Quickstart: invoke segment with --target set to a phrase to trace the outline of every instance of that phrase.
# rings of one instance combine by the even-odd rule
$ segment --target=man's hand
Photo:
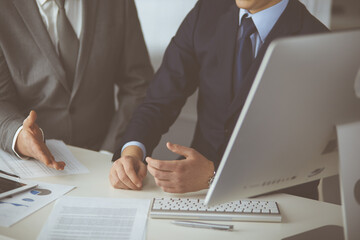
[[[139,147],[135,146],[129,146],[124,149],[121,157],[114,162],[110,171],[109,178],[111,185],[115,188],[134,190],[140,190],[142,187],[142,182],[146,175],[147,171],[145,164],[141,160],[143,155],[142,151]]]
[[[185,157],[185,159],[171,161],[157,160],[149,157],[145,158],[148,163],[148,171],[154,176],[156,184],[163,189],[163,191],[171,193],[181,193],[197,191],[199,190],[208,188],[208,180],[213,176],[214,170],[214,164],[194,149],[185,147],[177,144],[172,144],[168,142],[166,147],[171,151]]]
[[[23,127],[18,136],[16,142],[15,147],[15,151],[19,154],[23,156],[30,157],[39,160],[49,167],[59,170],[63,170],[65,166],[65,162],[58,162],[56,161],[44,142],[42,133],[36,122],[37,115],[35,111],[31,111],[28,117],[23,121]]]

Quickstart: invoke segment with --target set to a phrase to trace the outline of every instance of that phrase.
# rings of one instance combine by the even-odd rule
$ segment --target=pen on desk
[[[0,173],[2,173],[12,177],[20,178],[20,177],[14,174],[6,172],[7,171],[0,170]]]
[[[217,224],[207,223],[192,221],[172,221],[172,223],[176,225],[189,227],[198,228],[214,229],[219,230],[225,230],[232,231],[233,229],[233,225]]]

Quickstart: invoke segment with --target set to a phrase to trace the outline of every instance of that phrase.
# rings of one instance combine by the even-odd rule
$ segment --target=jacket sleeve
[[[13,81],[7,65],[6,59],[0,45],[0,140],[0,148],[8,152],[12,153],[12,143],[14,135],[18,128],[22,125],[24,118],[19,110],[19,101]]]
[[[198,79],[199,67],[193,45],[194,41],[194,35],[200,7],[202,1],[198,1],[195,6],[186,17],[179,28],[176,34],[172,39],[165,52],[162,63],[152,82],[150,84],[145,100],[136,111],[122,140],[119,148],[129,141],[138,141],[145,145],[147,154],[150,155],[159,142],[162,135],[167,132],[172,124],[174,123],[187,99],[190,95],[194,93],[198,85]],[[121,150],[118,150],[114,155],[113,160],[120,156]]]

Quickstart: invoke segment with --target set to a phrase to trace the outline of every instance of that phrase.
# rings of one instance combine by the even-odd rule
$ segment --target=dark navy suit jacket
[[[166,50],[162,64],[150,86],[143,104],[136,111],[123,138],[123,144],[130,141],[139,141],[145,145],[149,156],[158,143],[162,134],[166,133],[178,116],[187,98],[197,89],[199,90],[197,106],[197,125],[191,146],[213,162],[217,168],[227,143],[269,43],[275,39],[287,36],[301,35],[329,31],[326,27],[308,12],[304,5],[296,0],[290,0],[288,5],[267,37],[251,67],[241,87],[241,91],[232,97],[233,68],[235,53],[236,38],[239,20],[239,9],[236,5],[234,0],[199,0],[196,5],[186,17]],[[114,154],[113,161],[120,157],[120,150]]]

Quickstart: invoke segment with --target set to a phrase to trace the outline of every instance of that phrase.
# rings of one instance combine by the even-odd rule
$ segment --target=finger
[[[109,179],[111,184],[114,188],[121,189],[125,189],[129,190],[131,188],[129,188],[124,184],[122,183],[118,177],[116,170],[113,167],[110,172]]]
[[[148,165],[148,169],[150,174],[155,178],[161,180],[168,180],[166,181],[173,179],[173,174],[174,176],[173,172],[166,171],[162,171],[155,168],[152,168],[154,167]]]
[[[23,127],[31,128],[35,123],[37,118],[37,115],[35,111],[31,110],[29,115],[28,116],[24,121],[23,123]]]
[[[138,172],[138,176],[141,181],[141,183],[146,176],[147,174],[147,168],[145,164],[141,164]]]
[[[177,168],[178,162],[180,161],[174,160],[169,161],[165,160],[157,160],[150,157],[146,157],[146,161],[148,164],[148,166],[150,166],[159,170],[164,171],[175,171]]]
[[[46,156],[49,157],[50,161],[50,165],[57,170],[64,170],[65,166],[66,166],[65,162],[61,161],[56,161],[54,157],[51,153],[49,149],[47,148],[46,144],[40,143],[43,145],[44,151]]]
[[[62,161],[55,161],[54,159],[54,163],[55,169],[60,170],[64,170],[66,165],[66,163]]]
[[[52,155],[48,155],[50,154],[46,153],[46,149],[37,142],[34,142],[33,145],[33,157],[48,166],[52,164]]]
[[[127,187],[130,189],[134,189],[135,190],[139,189],[130,179],[126,172],[125,171],[123,164],[119,164],[117,169],[116,170],[117,176],[120,181]]]
[[[62,161],[56,161],[54,157],[51,158],[52,163],[51,161],[51,166],[57,170],[64,170],[64,169],[66,165],[66,163]]]
[[[162,189],[164,192],[171,193],[186,193],[187,191],[183,189],[180,189],[176,187],[162,187]]]
[[[175,184],[170,181],[166,180],[155,179],[155,183],[158,184],[156,185],[162,188],[172,188],[176,187]]]
[[[125,161],[124,163],[123,161],[123,167],[126,174],[134,186],[135,184],[137,189],[142,187],[142,182],[138,176],[135,170],[133,162],[129,161]],[[144,163],[139,163],[140,165]],[[140,166],[139,167],[140,169]]]
[[[187,157],[193,153],[193,149],[191,148],[186,147],[178,144],[174,144],[169,142],[168,141],[166,145],[169,150],[179,155],[181,155]]]
[[[38,160],[44,163],[44,164],[57,170],[63,170],[65,166],[65,163],[63,162],[57,162],[49,150],[46,145],[41,142],[37,147],[35,151],[36,151],[35,155]]]
[[[48,164],[54,168],[58,170],[63,170],[66,164],[62,161],[57,162],[52,154],[46,145],[42,142],[40,142],[40,144],[42,151],[44,155],[43,157],[45,158],[46,157],[48,161]]]
[[[65,166],[66,166],[65,162],[61,161],[59,161],[59,162],[54,159],[54,157],[51,157],[50,160],[50,164],[49,162],[48,166],[53,168],[57,170],[64,170]]]

